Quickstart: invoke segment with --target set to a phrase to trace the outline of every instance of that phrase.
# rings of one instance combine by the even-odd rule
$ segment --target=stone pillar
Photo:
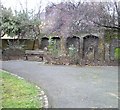
[[[110,47],[110,60],[112,60],[113,62],[114,58],[114,52],[115,48],[114,45],[111,44]]]
[[[99,57],[97,59],[103,62],[104,60],[105,62],[105,48],[104,39],[103,38],[99,38],[98,53],[97,57]]]
[[[97,40],[96,43],[97,41],[96,46],[94,49],[94,61],[96,61],[100,58],[98,58],[99,50],[99,46],[100,38],[97,37],[95,40]]]
[[[105,46],[105,61],[110,61],[110,52],[109,54],[110,50],[110,45],[106,43]]]
[[[38,38],[39,44],[39,50],[41,47],[41,38]]]
[[[83,56],[83,38],[81,36],[80,41],[80,59],[82,62]]]
[[[66,54],[66,37],[65,39],[62,35],[61,37],[61,44],[60,42],[61,46],[61,53],[64,57]]]

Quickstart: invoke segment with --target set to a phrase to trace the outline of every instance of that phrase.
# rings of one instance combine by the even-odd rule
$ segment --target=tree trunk
[[[35,43],[36,39],[34,39],[33,44],[32,50],[36,49],[35,48],[35,45],[36,41]]]
[[[120,27],[120,14],[118,17],[118,27]],[[120,38],[120,29],[118,29],[118,38]]]
[[[117,11],[118,15],[118,38],[120,38],[120,2],[118,2],[118,7]]]

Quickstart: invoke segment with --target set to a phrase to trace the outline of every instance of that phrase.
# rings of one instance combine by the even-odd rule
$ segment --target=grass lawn
[[[38,96],[40,91],[36,86],[25,81],[26,80],[19,79],[16,77],[12,75],[7,72],[0,70],[0,82],[2,82],[0,88],[1,91],[2,89],[2,97],[1,99],[2,103],[2,107],[5,108],[41,108],[42,106],[42,102]]]

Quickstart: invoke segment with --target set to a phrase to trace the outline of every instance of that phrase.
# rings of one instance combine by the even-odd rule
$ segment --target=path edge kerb
[[[39,99],[42,100],[43,103],[42,108],[48,108],[48,104],[49,106],[48,102],[48,98],[44,91],[43,92],[43,88],[41,91],[41,87],[40,87],[36,85],[34,85],[38,88],[39,92]],[[25,78],[24,78],[20,76],[7,71],[0,69],[1,70],[4,72],[7,72],[12,75],[18,78],[19,79],[25,80],[26,82]],[[30,81],[29,83],[31,83]]]

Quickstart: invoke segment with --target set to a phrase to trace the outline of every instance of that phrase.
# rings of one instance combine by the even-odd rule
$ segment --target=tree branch
[[[120,30],[120,27],[118,26],[113,26],[101,24],[97,22],[92,21],[94,22],[93,23],[98,25],[99,26],[107,28],[115,29]]]
[[[2,37],[6,34],[4,32],[1,36],[0,34],[0,37]]]

